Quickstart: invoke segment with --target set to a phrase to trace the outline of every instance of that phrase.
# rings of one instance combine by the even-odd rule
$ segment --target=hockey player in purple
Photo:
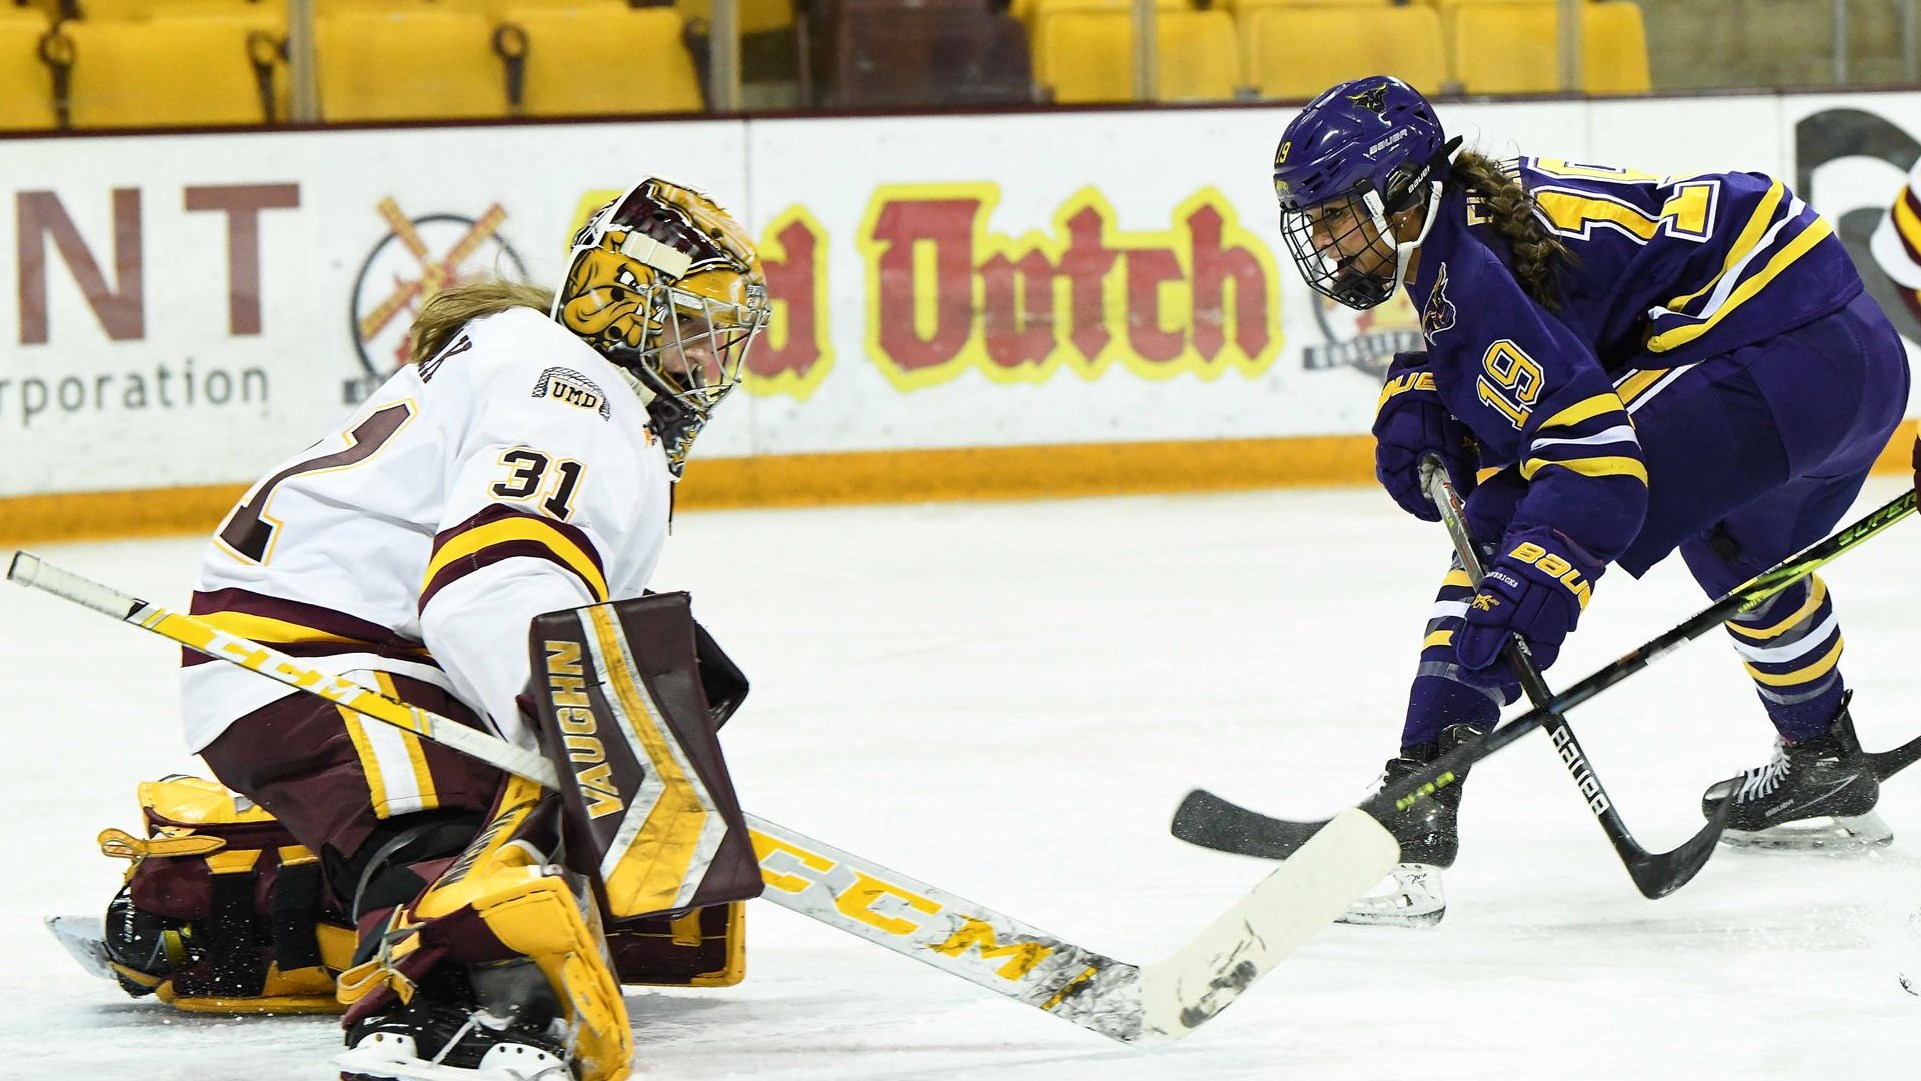
[[[1429,103],[1400,80],[1378,76],[1339,85],[1316,98],[1284,131],[1273,174],[1289,249],[1310,287],[1350,307],[1365,310],[1406,287],[1421,317],[1426,350],[1397,356],[1382,391],[1375,424],[1378,478],[1404,510],[1437,520],[1420,482],[1420,460],[1438,453],[1466,499],[1470,531],[1488,553],[1488,575],[1477,592],[1457,565],[1445,579],[1426,629],[1392,780],[1496,721],[1519,688],[1501,650],[1518,633],[1543,667],[1551,664],[1611,565],[1637,577],[1677,548],[1702,589],[1715,596],[1827,533],[1845,512],[1905,410],[1909,378],[1903,345],[1862,284],[1831,226],[1775,178],[1743,172],[1664,177],[1534,156],[1496,162],[1447,139]],[[1779,739],[1774,761],[1706,792],[1704,811],[1732,799],[1729,841],[1768,844],[1883,843],[1891,835],[1872,813],[1878,786],[1854,735],[1839,665],[1843,641],[1826,586],[1812,578],[1727,626]],[[1456,854],[1458,787],[1402,839],[1406,862],[1444,868]]]

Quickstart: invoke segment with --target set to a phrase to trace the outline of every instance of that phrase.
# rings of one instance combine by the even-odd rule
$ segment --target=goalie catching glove
[[[1468,603],[1464,626],[1454,638],[1459,663],[1470,681],[1496,687],[1518,683],[1518,674],[1502,655],[1511,635],[1523,637],[1541,671],[1552,665],[1567,634],[1573,630],[1590,598],[1592,584],[1604,571],[1605,565],[1591,558],[1577,545],[1552,529],[1537,527],[1509,534],[1503,545],[1507,552],[1489,566],[1476,594]]]

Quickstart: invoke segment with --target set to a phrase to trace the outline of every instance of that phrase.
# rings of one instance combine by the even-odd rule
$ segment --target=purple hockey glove
[[[1469,603],[1464,626],[1455,634],[1454,643],[1459,662],[1469,681],[1496,686],[1514,683],[1519,676],[1501,655],[1512,634],[1524,637],[1540,670],[1551,666],[1565,637],[1574,627],[1589,598],[1592,584],[1606,570],[1575,544],[1551,529],[1539,527],[1508,535],[1502,543],[1506,553],[1489,565],[1477,594]]]
[[[1398,353],[1384,385],[1372,431],[1376,439],[1376,476],[1395,502],[1412,515],[1426,521],[1439,521],[1439,514],[1422,483],[1420,462],[1427,453],[1439,455],[1456,490],[1464,497],[1473,487],[1478,461],[1477,447],[1467,426],[1449,414],[1434,386],[1433,374],[1424,368],[1426,353]]]

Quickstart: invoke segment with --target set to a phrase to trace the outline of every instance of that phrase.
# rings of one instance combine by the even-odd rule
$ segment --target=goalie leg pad
[[[353,932],[326,898],[319,859],[269,813],[215,782],[177,775],[139,786],[146,837],[111,828],[99,835],[103,853],[131,861],[122,889],[109,906],[104,929],[108,963],[123,988],[136,997],[151,994],[181,1010],[232,1013],[338,1013],[333,994],[334,974],[348,966],[353,947]]]
[[[585,886],[545,860],[552,836],[551,813],[557,803],[533,782],[510,777],[492,819],[454,863],[418,898],[393,910],[371,959],[340,977],[340,1000],[353,1004],[346,1021],[350,1025],[399,1003],[410,1003],[428,975],[445,965],[464,969],[485,1010],[534,1026],[545,1024],[544,1012],[556,1014],[582,1081],[618,1081],[628,1075],[633,1049],[627,1014],[607,953],[595,905]],[[518,1002],[488,1001],[487,989],[506,982],[492,978],[529,960],[545,982]]]

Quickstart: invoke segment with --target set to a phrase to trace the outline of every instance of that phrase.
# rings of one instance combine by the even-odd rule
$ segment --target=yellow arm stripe
[[[1622,456],[1597,456],[1597,457],[1555,460],[1537,458],[1529,459],[1522,465],[1521,473],[1524,479],[1532,479],[1535,474],[1545,468],[1558,467],[1587,477],[1632,476],[1647,484],[1647,476],[1644,464],[1639,459]]]
[[[1745,665],[1753,679],[1757,682],[1770,686],[1796,685],[1811,681],[1824,675],[1837,664],[1845,644],[1844,639],[1838,638],[1833,647],[1817,661],[1805,668],[1778,675],[1764,673],[1752,664]]]
[[[1445,646],[1451,644],[1453,630],[1442,630],[1427,635],[1423,641],[1422,650],[1436,646]]]
[[[1443,588],[1452,586],[1469,587],[1473,584],[1465,570],[1457,569],[1449,570],[1442,583]]]
[[[608,600],[608,589],[604,576],[591,558],[567,536],[541,518],[517,516],[490,522],[454,537],[435,553],[427,568],[422,590],[447,566],[492,545],[517,541],[527,541],[549,549],[562,563],[572,569],[587,585],[597,601]]]
[[[1572,427],[1582,422],[1610,412],[1624,410],[1622,396],[1616,392],[1610,391],[1581,400],[1556,413],[1541,424],[1540,429],[1559,427]]]
[[[1727,251],[1723,266],[1717,274],[1698,290],[1693,293],[1671,299],[1664,306],[1673,311],[1705,294],[1715,287],[1726,275],[1755,245],[1776,213],[1785,192],[1783,183],[1778,179],[1773,182],[1739,236]]]
[[[1661,352],[1687,344],[1713,328],[1720,321],[1760,290],[1817,243],[1831,234],[1833,228],[1826,219],[1820,219],[1797,236],[1771,259],[1763,270],[1744,281],[1711,316],[1701,323],[1679,327],[1655,336],[1647,342],[1649,351]]]
[[[1818,609],[1826,597],[1826,583],[1817,576],[1811,576],[1813,587],[1807,600],[1791,614],[1769,627],[1759,629],[1747,627],[1730,620],[1725,625],[1728,629],[1746,638],[1763,641],[1776,637],[1803,621]]]
[[[1668,374],[1673,369],[1656,369],[1638,371],[1624,380],[1617,388],[1618,397],[1624,404],[1632,401]]]

